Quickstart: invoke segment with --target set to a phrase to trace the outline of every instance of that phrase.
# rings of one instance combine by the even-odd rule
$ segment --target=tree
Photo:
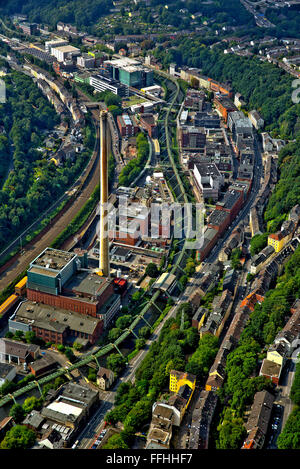
[[[186,366],[186,371],[196,375],[198,379],[203,377],[207,374],[212,363],[217,353],[218,349],[218,341],[217,337],[209,335],[205,335],[200,339],[198,347],[194,354],[190,357]]]
[[[250,245],[250,250],[251,256],[253,256],[259,252],[267,245],[268,233],[264,233],[260,235],[259,234],[254,236],[251,240]]]
[[[60,376],[56,378],[54,382],[54,388],[57,389],[62,385],[65,383],[66,379],[61,376]]]
[[[111,436],[107,442],[103,447],[103,449],[129,449],[128,445],[125,442],[120,434],[116,434],[112,436]]]
[[[217,449],[240,449],[245,438],[247,434],[247,432],[243,424],[243,420],[240,418],[233,418],[227,414],[227,416],[224,420],[221,425],[218,426],[219,436],[217,443]]]
[[[111,92],[106,92],[106,94],[104,98],[104,101],[107,106],[108,107],[114,105],[118,107],[120,107],[122,103],[122,99],[118,96]]]
[[[188,277],[186,275],[182,275],[179,280],[179,284],[181,285],[182,289],[184,289],[188,281]]]
[[[144,346],[146,342],[147,341],[143,338],[138,338],[140,339],[136,339],[135,344],[135,348],[138,350],[142,349]]]
[[[115,105],[112,105],[108,106],[108,111],[112,114],[115,119],[116,119],[116,117],[122,114],[122,108],[118,107],[120,106]]]
[[[116,327],[122,330],[129,326],[132,321],[132,319],[131,315],[122,315],[124,316],[120,316],[116,321]]]
[[[94,369],[90,369],[88,375],[88,380],[93,381],[91,382],[96,382],[97,379],[96,372]]]
[[[14,404],[11,408],[9,414],[14,420],[17,423],[21,423],[23,420],[25,416],[25,412],[23,408],[20,404]]]
[[[64,352],[69,361],[72,362],[74,361],[76,357],[75,356],[72,350],[72,348],[68,347],[66,347],[65,352]]]
[[[277,445],[279,449],[300,449],[300,410],[298,406],[296,406],[291,413],[288,418],[285,425],[283,430],[279,436],[277,440]]]
[[[23,405],[23,409],[26,414],[30,413],[33,409],[40,409],[42,404],[41,405],[41,401],[34,396],[30,396],[32,397],[29,397],[25,400]]]
[[[126,363],[126,359],[123,357],[122,357],[117,353],[112,353],[107,359],[107,367],[113,371],[114,373],[119,374],[123,368],[124,368]]]
[[[27,343],[35,343],[36,338],[36,334],[32,331],[27,331],[25,334],[25,339]]]
[[[240,270],[242,267],[240,261],[240,260],[242,253],[241,249],[237,248],[235,249],[233,249],[231,254],[230,257],[231,263],[231,267],[234,269]]]
[[[20,425],[16,425],[9,430],[0,445],[0,449],[30,449],[34,444],[36,440],[35,432],[25,426]]]
[[[14,340],[17,340],[22,341],[24,338],[24,332],[20,330],[17,330],[14,335]]]
[[[150,400],[146,399],[144,400],[138,401],[132,408],[129,413],[125,420],[124,425],[125,429],[128,426],[133,428],[135,431],[139,430],[144,423],[151,417],[152,403]]]
[[[120,328],[113,328],[109,331],[108,335],[108,339],[112,342],[116,342],[114,341],[121,335],[122,331]]]
[[[152,278],[157,278],[159,272],[156,264],[150,262],[147,266],[145,271],[146,275],[150,276]]]
[[[141,297],[142,296],[144,292],[143,289],[140,289],[136,291],[132,294],[132,301],[137,302],[138,302]]]
[[[150,335],[151,331],[150,327],[148,326],[144,326],[139,330],[138,335],[139,337],[144,339],[148,339]]]
[[[78,342],[74,342],[73,347],[75,350],[80,351],[83,349],[83,345],[82,344]]]
[[[16,384],[10,381],[6,380],[5,381],[1,387],[0,388],[0,395],[4,396],[9,393],[13,392],[16,388]]]

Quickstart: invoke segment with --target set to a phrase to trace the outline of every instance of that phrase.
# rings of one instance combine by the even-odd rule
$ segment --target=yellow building
[[[282,233],[281,232],[277,232],[279,233],[272,234],[268,236],[268,245],[272,246],[274,248],[275,252],[280,252],[281,250],[284,246],[287,239],[283,237]]]
[[[158,139],[153,139],[153,141],[155,152],[155,156],[159,156],[160,154],[160,147]]]
[[[188,407],[192,397],[195,388],[196,382],[196,376],[186,372],[181,372],[174,370],[170,370],[170,383],[169,387],[170,391],[175,392],[175,397],[179,399],[184,404],[182,409],[183,415],[185,411]]]
[[[170,373],[170,382],[169,387],[170,391],[177,393],[178,393],[180,388],[186,385],[187,385],[194,391],[196,383],[196,376],[186,372],[180,372],[175,370],[171,370]]]
[[[269,350],[267,354],[267,360],[282,366],[285,358],[285,354],[283,350],[280,349],[280,347],[276,347],[278,348],[274,350]]]

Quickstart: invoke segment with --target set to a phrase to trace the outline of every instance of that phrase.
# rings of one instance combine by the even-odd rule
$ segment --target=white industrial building
[[[80,49],[70,45],[62,45],[64,46],[52,47],[51,50],[51,55],[52,55],[56,58],[58,62],[64,62],[67,58],[71,58],[79,56],[81,53]]]
[[[220,172],[217,167],[214,163],[198,163],[194,165],[193,172],[196,183],[203,195],[203,198],[209,198],[218,199],[219,195],[219,191],[221,187],[224,183],[224,176]]]
[[[51,53],[52,48],[59,47],[63,46],[68,45],[68,41],[60,39],[61,40],[56,40],[46,41],[45,44],[45,50],[47,53]]]

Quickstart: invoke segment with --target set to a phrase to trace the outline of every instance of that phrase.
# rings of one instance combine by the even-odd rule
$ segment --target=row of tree
[[[83,0],[24,0],[7,0],[1,7],[2,13],[9,15],[17,13],[27,14],[29,21],[41,24],[47,24],[56,30],[56,24],[60,21],[66,23],[70,23],[85,30],[95,24],[100,17],[106,14],[113,5],[111,0]]]
[[[147,138],[143,133],[139,133],[136,138],[137,156],[130,161],[121,171],[119,177],[119,186],[129,186],[135,179],[140,173],[144,167],[148,157],[149,153],[149,146]]]
[[[109,439],[105,449],[130,447],[136,431],[142,430],[144,424],[148,423],[151,418],[151,411],[153,403],[161,398],[167,392],[168,388],[170,370],[174,369],[195,373],[198,380],[202,379],[212,362],[217,351],[217,338],[206,336],[199,341],[199,336],[196,328],[191,327],[192,308],[190,304],[186,303],[179,307],[176,318],[171,318],[166,321],[163,327],[158,340],[152,343],[148,353],[137,370],[134,384],[128,383],[123,383],[119,386],[116,396],[114,409],[106,415],[106,420],[112,424],[119,422],[124,423],[124,429],[120,434]],[[145,336],[150,332],[145,330]]]

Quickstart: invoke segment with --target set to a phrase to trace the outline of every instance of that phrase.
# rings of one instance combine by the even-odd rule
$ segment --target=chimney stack
[[[99,275],[109,277],[109,249],[108,226],[108,212],[107,208],[108,204],[108,149],[107,128],[108,124],[107,117],[107,111],[102,110],[100,113],[100,246],[99,269]]]

